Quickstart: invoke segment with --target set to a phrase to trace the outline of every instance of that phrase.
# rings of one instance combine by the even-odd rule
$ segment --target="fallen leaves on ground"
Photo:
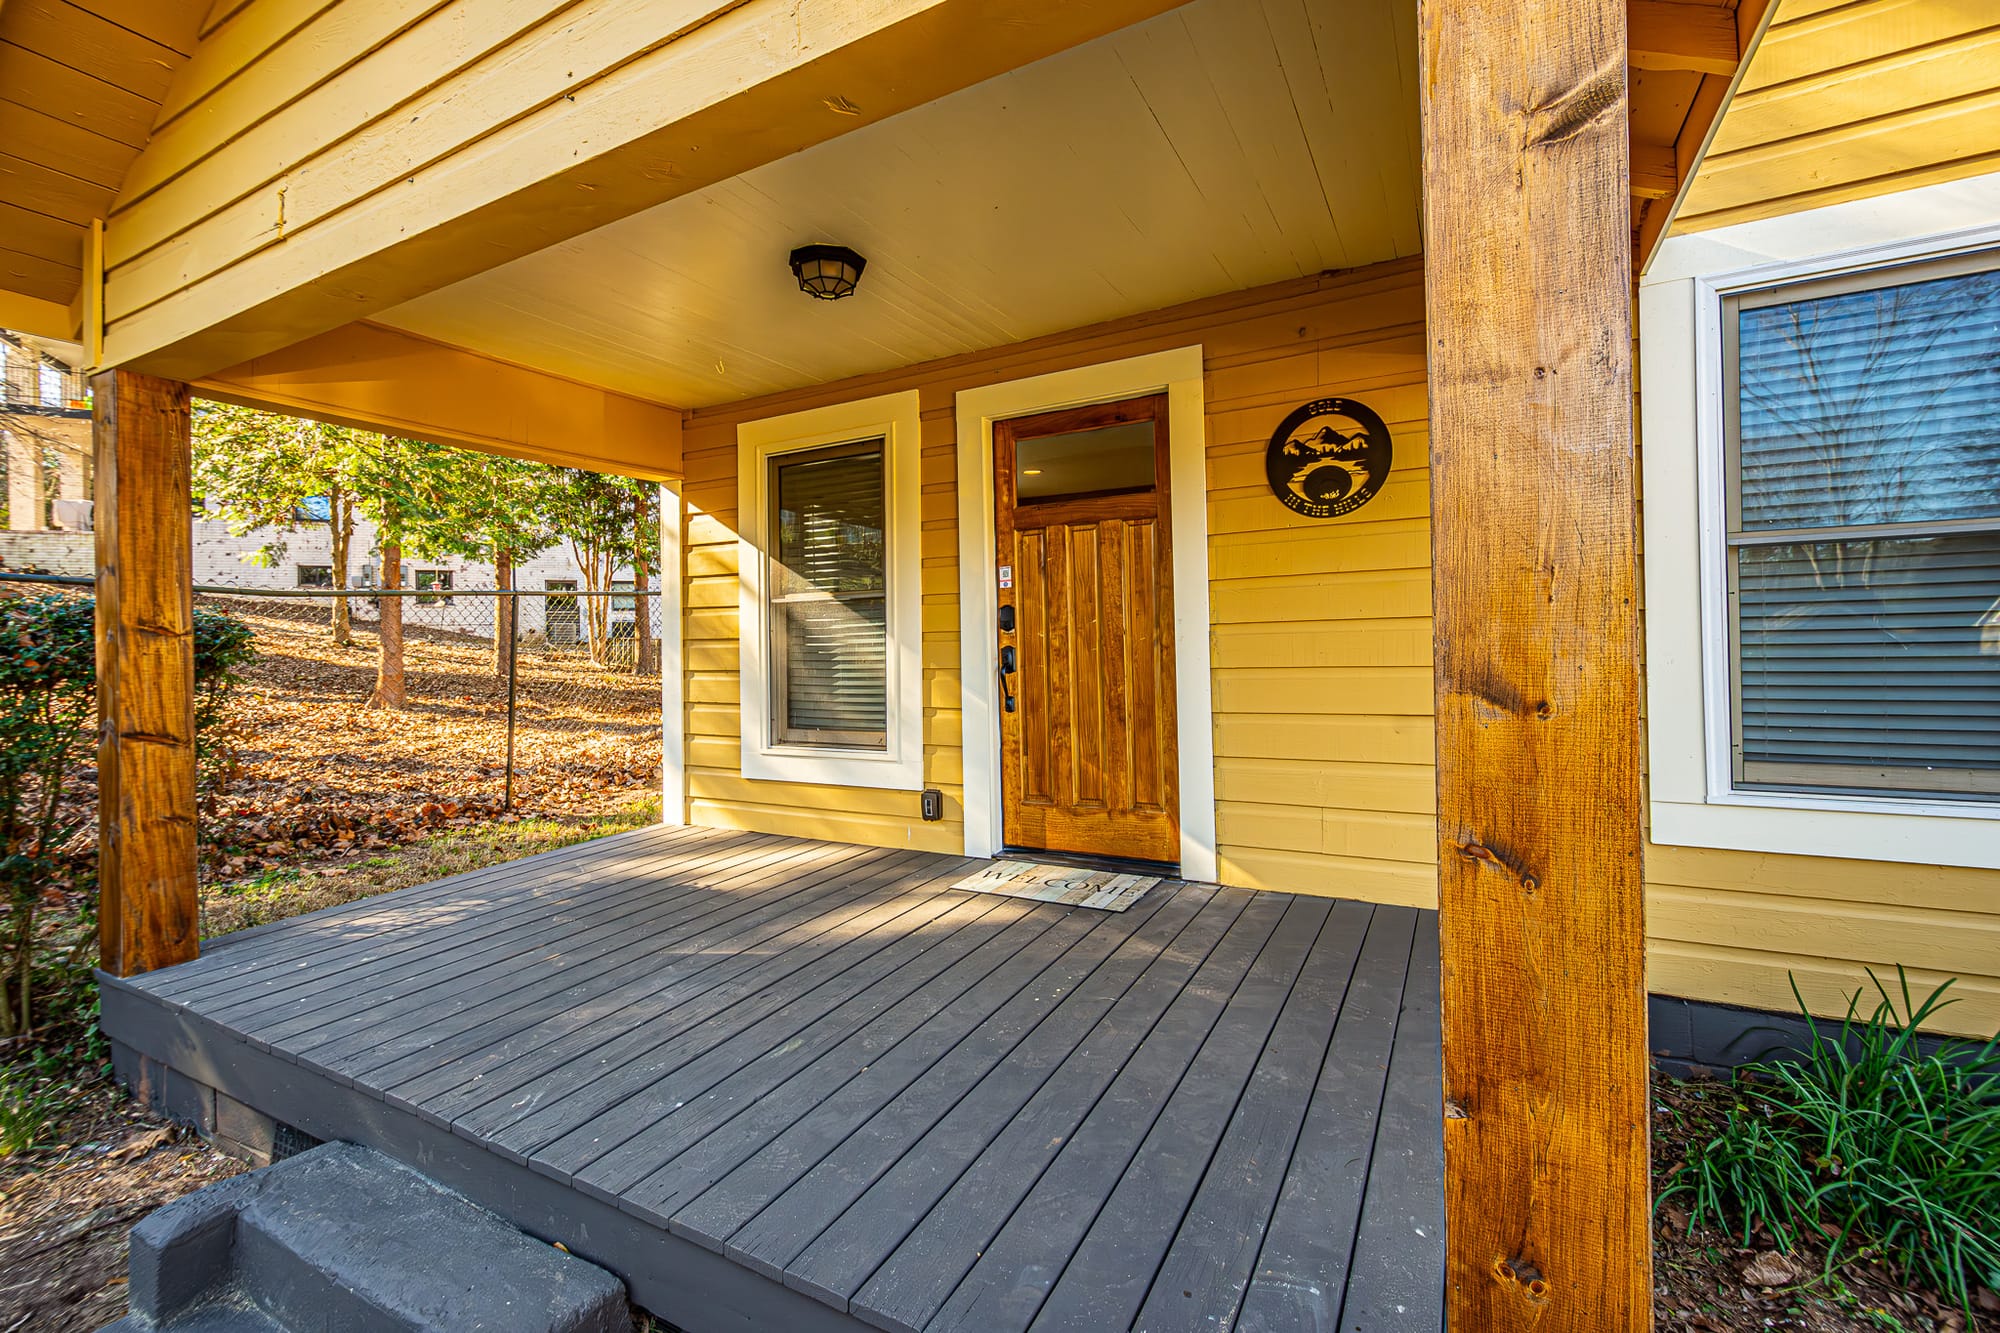
[[[371,634],[360,626],[351,645],[334,644],[321,608],[217,599],[254,627],[259,658],[247,671],[230,711],[241,745],[237,775],[210,802],[203,820],[204,871],[209,879],[234,878],[313,857],[393,848],[448,829],[530,816],[593,816],[624,807],[659,783],[660,703],[658,680],[593,666],[583,651],[523,650],[518,661],[514,804],[506,810],[507,682],[492,666],[492,644],[482,637],[411,625],[405,645],[405,709],[371,708],[378,661]]]

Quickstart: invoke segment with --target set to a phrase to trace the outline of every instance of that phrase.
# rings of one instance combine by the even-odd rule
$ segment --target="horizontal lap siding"
[[[956,390],[1200,342],[1205,347],[1216,788],[1221,879],[1240,886],[1430,906],[1435,900],[1427,445],[1419,268],[1404,263],[1270,290],[976,356],[690,417],[686,436],[690,522],[687,659],[690,813],[697,822],[956,852],[962,845],[953,403]],[[738,770],[735,485],[737,421],[913,387],[923,396],[925,775],[946,793],[947,823],[922,825],[913,794],[743,781]],[[1660,993],[1773,1009],[1790,1008],[1789,974],[1820,1010],[1837,1012],[1864,972],[1905,963],[1920,983],[1957,975],[1966,1002],[1946,1012],[1943,1025],[1964,1032],[2000,1028],[2000,873],[1652,846],[1648,849],[1650,985]],[[1354,515],[1321,523],[1295,517],[1272,498],[1262,478],[1262,450],[1282,416],[1311,397],[1352,395],[1381,412],[1395,436],[1396,468],[1380,495]]]
[[[1676,231],[1703,229],[2000,170],[2000,7],[1963,0],[1782,0],[1720,125],[1675,223]]]
[[[1649,987],[1656,992],[1774,1010],[1794,1010],[1791,977],[1819,1013],[1838,1014],[1855,988],[1869,986],[1863,968],[1871,968],[1893,989],[1898,962],[1908,968],[1918,998],[1945,978],[1958,978],[1952,991],[1961,1001],[1942,1013],[1938,1027],[1987,1036],[2000,1029],[2000,870],[1897,864],[1688,848],[1648,846]]]
[[[1233,347],[1225,338],[1206,340],[1212,651],[1219,863],[1224,882],[1406,905],[1434,906],[1434,802],[1426,398],[1420,269],[1326,306],[1304,342],[1298,328],[1265,330],[1294,336]],[[1377,497],[1351,515],[1329,522],[1296,516],[1273,497],[1264,476],[1265,447],[1285,415],[1305,401],[1335,395],[1357,398],[1385,419],[1394,440],[1394,469]]]

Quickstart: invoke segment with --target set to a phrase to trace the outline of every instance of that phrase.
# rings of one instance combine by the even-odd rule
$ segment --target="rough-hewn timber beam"
[[[226,82],[199,109],[157,130],[108,222],[105,361],[191,381],[325,331],[1169,9],[1175,0],[616,0],[527,0],[517,5],[452,6],[383,31],[376,46],[326,52],[307,39],[285,51],[312,67],[290,80],[278,55],[258,62],[257,77]],[[241,116],[229,101],[261,97]]]
[[[329,332],[203,379],[194,386],[198,395],[373,431],[652,480],[669,480],[682,476],[681,414],[675,409],[519,366],[365,321]]]
[[[1651,1327],[1647,1080],[1638,758],[1638,687],[1625,0],[1422,0],[1423,128],[1433,507],[1436,724],[1445,1063],[1449,1327],[1484,1332],[1605,1333]]]
[[[93,377],[97,557],[96,624],[100,739],[98,777],[101,966],[123,977],[189,960],[199,952],[196,852],[189,391],[186,384],[115,370]]]
[[[1732,76],[1741,57],[1735,12],[1718,4],[1673,0],[1628,0],[1629,63],[1637,69],[1690,71]]]

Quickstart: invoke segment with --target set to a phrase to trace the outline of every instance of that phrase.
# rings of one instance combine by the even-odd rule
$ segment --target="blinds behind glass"
[[[770,588],[775,739],[780,742],[880,749],[886,747],[887,673],[885,486],[882,440],[782,456],[771,461]]]
[[[1736,778],[1741,784],[1971,797],[2000,794],[2000,427],[2000,274],[1990,257],[1939,269],[1814,284],[1735,299],[1728,343],[1737,390],[1731,414],[1730,556],[1733,603]]]

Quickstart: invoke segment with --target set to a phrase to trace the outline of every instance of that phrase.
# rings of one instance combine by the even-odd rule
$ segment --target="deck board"
[[[568,987],[589,987],[643,945],[646,954],[674,947],[720,921],[727,923],[765,903],[759,891],[769,885],[786,900],[800,896],[793,877],[820,869],[821,860],[789,860],[743,868],[681,895],[662,894],[653,902],[621,899],[616,908],[576,918],[565,932],[543,941],[520,937],[484,955],[484,965],[469,967],[457,963],[426,976],[406,994],[390,993],[404,1014],[396,1028],[378,1022],[340,1042],[330,1041],[318,1029],[302,1034],[293,1047],[320,1062],[357,1077],[414,1058],[429,1066],[487,1044],[481,1029],[519,1024],[517,1013]]]
[[[640,980],[610,989],[563,1012],[521,1026],[484,1048],[448,1062],[416,1062],[417,1074],[391,1087],[390,1096],[405,1098],[449,1119],[496,1100],[574,1060],[591,1057],[610,1042],[697,999],[728,980],[842,926],[881,901],[901,864],[896,858],[858,878],[818,886],[785,900],[775,914],[762,916],[736,933],[725,929],[687,941],[682,948],[697,957],[689,966],[665,966],[650,952],[640,956],[647,972]],[[383,1078],[406,1077],[401,1070],[383,1070]]]
[[[1248,1287],[1260,1244],[1292,1157],[1372,911],[1361,903],[1341,902],[1334,907],[1290,993],[1178,1229],[1157,1268],[1135,1326],[1160,1333],[1203,1329],[1214,1323],[1232,1324]]]
[[[978,861],[721,830],[659,829],[627,834],[259,928],[182,968],[107,983],[106,1032],[119,1041],[320,1136],[371,1142],[614,1268],[665,1317],[695,1333],[743,1327],[922,1330],[1440,1328],[1443,1210],[1435,916],[1350,902],[1164,882],[1122,915],[952,889]]]
[[[1386,1327],[1443,1325],[1445,1289],[1442,1256],[1432,1241],[1443,1237],[1442,1104],[1441,1035],[1437,1011],[1439,957],[1435,914],[1417,923],[1408,985],[1404,988],[1380,1117],[1369,1161],[1367,1187],[1340,1326],[1344,1333],[1366,1333]]]
[[[1245,1333],[1283,1333],[1302,1328],[1332,1330],[1338,1323],[1408,968],[1417,913],[1406,909],[1379,907],[1374,910],[1286,1176],[1273,1209],[1237,1325]]]
[[[922,1077],[879,1110],[774,1199],[755,1187],[735,1200],[749,1216],[739,1227],[710,1234],[726,1237],[725,1254],[782,1281],[786,1266],[981,1078],[1002,1063],[1064,996],[1073,997],[1145,920],[1137,910],[1113,917],[1079,908],[1071,916],[1082,920],[1090,932],[1062,956],[1009,992],[1003,983],[979,1003],[941,1013],[918,1040],[889,1060],[889,1078],[920,1070]],[[683,1214],[691,1218],[722,1202],[720,1190]]]
[[[937,1275],[931,1292],[914,1291],[915,1282],[898,1285],[898,1292],[915,1305],[940,1302],[951,1287],[943,1281],[946,1263],[965,1249],[951,1210],[932,1212],[954,1186],[968,1194],[976,1187],[975,1162],[1001,1185],[1040,1173],[1033,1151],[1051,1151],[1067,1137],[1235,920],[1248,898],[1238,890],[1222,890],[1195,903],[1197,909],[1133,983],[1091,1024],[1096,1009],[1067,1002],[1006,1064],[991,1072],[800,1255],[787,1270],[787,1284],[835,1303],[846,1304],[906,1241],[911,1242],[895,1270],[916,1277]],[[960,1210],[958,1217],[983,1211],[977,1206]],[[917,1235],[927,1216],[938,1219]],[[1197,898],[1190,890],[1175,900]]]
[[[552,860],[519,876],[507,876],[501,866],[375,898],[364,899],[247,932],[247,941],[226,937],[221,949],[148,979],[148,991],[163,998],[190,1001],[213,995],[239,996],[255,974],[301,975],[297,965],[330,966],[342,950],[396,948],[413,945],[418,941],[394,934],[393,925],[421,923],[424,941],[442,940],[454,924],[490,917],[503,911],[532,909],[537,901],[559,901],[565,892],[602,883],[626,869],[640,867],[671,874],[670,860],[702,855],[699,841],[685,835],[668,839],[648,830],[618,839],[623,844],[614,856],[592,858],[588,844],[547,854]]]

